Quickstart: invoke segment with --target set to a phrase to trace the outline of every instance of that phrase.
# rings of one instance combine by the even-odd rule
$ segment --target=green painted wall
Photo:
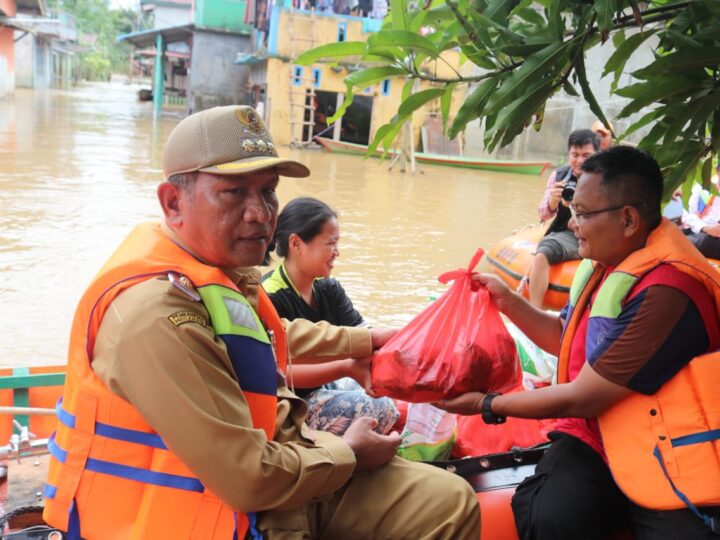
[[[245,0],[196,0],[196,7],[194,24],[199,27],[211,29],[217,29],[241,33],[250,33],[252,27],[243,23],[246,4]]]

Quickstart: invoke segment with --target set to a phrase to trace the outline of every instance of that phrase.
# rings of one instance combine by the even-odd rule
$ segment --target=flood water
[[[64,363],[70,326],[75,306],[85,287],[105,259],[135,224],[161,218],[154,191],[162,176],[162,144],[180,117],[152,119],[151,104],[136,101],[137,87],[114,84],[92,84],[69,91],[19,89],[13,98],[0,100],[0,366],[26,366]],[[334,272],[364,317],[378,325],[401,326],[428,304],[429,298],[445,290],[435,279],[441,272],[465,266],[477,247],[486,248],[518,228],[537,220],[536,208],[547,178],[422,165],[416,175],[387,171],[389,162],[283,148],[281,153],[305,163],[313,173],[308,179],[283,179],[279,189],[281,203],[305,194],[322,199],[339,211],[341,231],[340,256]]]

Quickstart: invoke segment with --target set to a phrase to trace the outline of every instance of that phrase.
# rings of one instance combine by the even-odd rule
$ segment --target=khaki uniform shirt
[[[330,434],[310,431],[305,425],[306,404],[285,387],[284,377],[279,376],[276,430],[273,440],[268,441],[263,430],[253,428],[249,406],[238,386],[225,344],[215,336],[205,306],[163,278],[151,278],[124,291],[110,305],[102,321],[94,349],[92,369],[113,393],[132,403],[170,448],[208,488],[234,509],[241,512],[297,508],[332,493],[348,481],[355,467],[354,453],[343,440]],[[336,327],[299,321],[285,322],[292,356],[327,360],[370,355],[372,349],[369,331],[363,328]],[[255,308],[260,275],[256,268],[225,271]]]

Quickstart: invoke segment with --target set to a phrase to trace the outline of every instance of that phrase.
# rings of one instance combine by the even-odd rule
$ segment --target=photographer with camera
[[[527,284],[530,303],[540,309],[549,284],[550,265],[579,258],[578,251],[578,242],[574,234],[567,228],[570,217],[569,205],[572,200],[584,161],[600,150],[600,138],[598,134],[588,129],[580,129],[572,132],[568,139],[568,165],[557,168],[549,177],[547,187],[538,209],[540,220],[544,222],[553,219],[546,232],[544,237],[538,244],[533,262],[525,279],[521,282],[520,289]]]

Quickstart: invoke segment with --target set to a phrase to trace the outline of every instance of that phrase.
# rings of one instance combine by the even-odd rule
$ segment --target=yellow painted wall
[[[293,139],[298,140],[302,137],[302,127],[299,123],[303,119],[304,108],[291,106],[290,91],[297,92],[292,98],[294,104],[302,105],[306,90],[313,86],[312,75],[313,67],[321,70],[320,84],[315,90],[344,93],[346,89],[343,79],[350,73],[348,66],[340,65],[333,69],[327,64],[316,64],[303,67],[302,83],[298,86],[291,85],[293,63],[277,58],[267,59],[267,117],[271,133],[277,144],[289,144]],[[277,54],[285,58],[294,58],[302,52],[318,45],[337,41],[338,25],[341,21],[347,23],[347,41],[365,41],[370,34],[362,32],[362,20],[358,18],[334,16],[320,16],[282,10],[279,19]],[[389,96],[383,96],[381,84],[376,84],[361,94],[373,97],[373,103],[370,136],[371,142],[379,127],[389,121],[396,112],[401,100],[403,80],[393,79],[390,83]],[[413,117],[414,137],[417,146],[420,140],[420,129],[426,114],[440,111],[439,100],[435,100],[415,113]],[[431,61],[424,66],[426,72],[436,77],[449,78],[456,76],[453,70],[441,61]],[[459,72],[467,70],[468,66],[459,66],[459,56],[457,51],[445,51],[442,57]],[[450,114],[455,114],[465,97],[466,86],[459,86],[454,92]],[[431,88],[433,83],[422,81],[416,86],[416,91]],[[327,136],[332,138],[332,129]]]

